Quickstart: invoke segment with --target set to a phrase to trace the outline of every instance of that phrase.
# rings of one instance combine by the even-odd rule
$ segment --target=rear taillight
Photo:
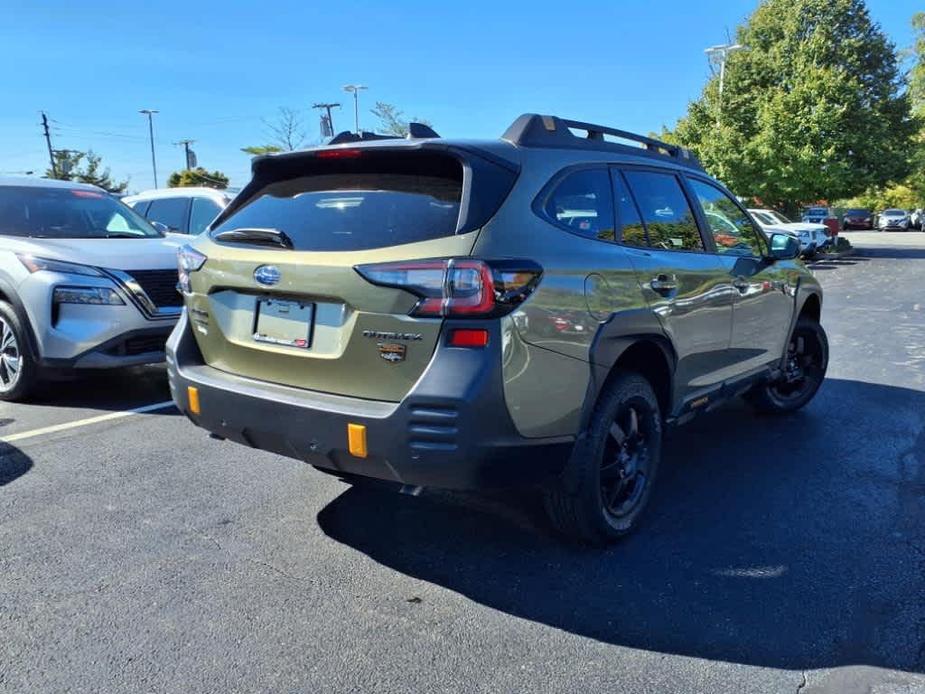
[[[184,245],[178,249],[178,281],[177,288],[181,293],[191,293],[190,278],[190,273],[197,271],[203,266],[207,259],[205,255],[194,249],[188,245]]]
[[[355,266],[356,271],[369,282],[381,286],[400,288],[421,298],[409,314],[418,317],[495,317],[507,314],[529,297],[541,278],[542,268],[533,261],[508,259],[498,260],[482,260],[466,258],[419,260]]]

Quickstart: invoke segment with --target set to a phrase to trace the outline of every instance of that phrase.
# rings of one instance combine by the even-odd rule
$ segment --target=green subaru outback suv
[[[743,394],[762,412],[792,413],[813,398],[825,375],[829,348],[820,322],[822,290],[798,260],[799,244],[786,234],[765,236],[736,199],[681,148],[615,129],[548,116],[524,115],[497,141],[446,140],[417,124],[407,139],[344,133],[326,147],[255,158],[252,180],[202,236],[180,251],[180,285],[186,309],[168,344],[170,383],[176,404],[195,423],[221,438],[286,455],[347,478],[373,477],[415,487],[470,489],[516,484],[539,486],[554,525],[578,541],[603,545],[635,527],[657,477],[663,429]]]

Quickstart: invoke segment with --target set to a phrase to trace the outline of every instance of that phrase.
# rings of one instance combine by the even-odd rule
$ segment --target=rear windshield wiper
[[[269,228],[239,228],[219,232],[214,234],[213,238],[218,241],[273,245],[284,248],[293,249],[294,245],[289,236],[284,232],[280,230]]]

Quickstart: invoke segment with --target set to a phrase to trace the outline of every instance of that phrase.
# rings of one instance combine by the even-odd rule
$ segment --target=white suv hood
[[[8,250],[40,257],[105,268],[124,270],[170,269],[177,266],[176,254],[178,246],[182,244],[182,237],[168,236],[164,238],[114,239],[49,239],[6,237],[3,241],[3,246]]]

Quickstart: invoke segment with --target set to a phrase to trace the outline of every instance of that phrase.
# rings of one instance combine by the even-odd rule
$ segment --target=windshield
[[[869,212],[865,209],[856,208],[847,210],[845,214],[849,216],[858,216],[863,217],[868,216]]]
[[[143,238],[163,236],[135,212],[119,201],[104,192],[84,189],[52,188],[25,186],[0,186],[0,235],[42,238],[80,239],[103,238]]]
[[[772,210],[768,210],[767,213],[769,215],[778,223],[787,224],[792,222],[787,217],[780,213],[776,211]]]
[[[777,223],[769,214],[762,212],[752,211],[752,215],[757,219],[760,224],[767,226],[772,226]]]
[[[815,216],[826,216],[828,212],[826,208],[814,207],[812,208],[807,208],[805,214]]]
[[[883,212],[884,215],[893,216],[902,216],[906,214],[905,210],[895,209],[888,209]]]

